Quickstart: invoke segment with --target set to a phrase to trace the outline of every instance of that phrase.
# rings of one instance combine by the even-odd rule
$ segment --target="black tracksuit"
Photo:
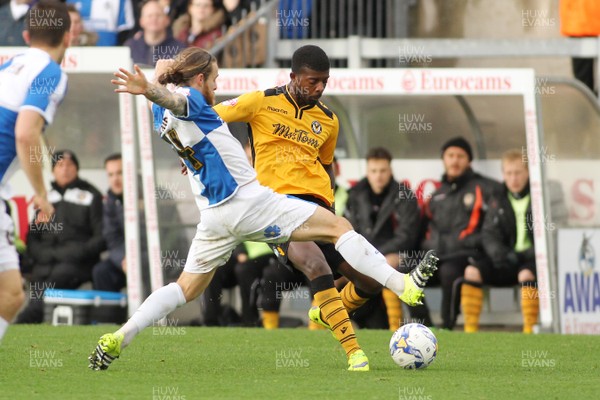
[[[483,250],[481,230],[487,209],[492,197],[501,191],[501,184],[474,172],[469,168],[463,175],[450,182],[445,174],[442,178],[441,186],[433,193],[431,198],[425,205],[426,236],[422,244],[423,249],[434,249],[440,259],[436,275],[442,286],[442,311],[443,327],[450,329],[454,327],[456,313],[451,308],[454,282],[459,278],[463,277],[466,266],[476,264],[485,263],[487,258]]]
[[[78,178],[65,187],[60,187],[52,181],[52,188],[48,195],[49,200],[55,208],[55,214],[48,223],[31,223],[27,238],[27,259],[33,264],[31,283],[30,301],[28,307],[18,316],[17,323],[38,323],[43,321],[43,291],[48,288],[75,289],[85,282],[91,280],[92,267],[99,261],[100,253],[106,248],[102,232],[102,218],[103,214],[102,195],[95,187],[86,181]]]

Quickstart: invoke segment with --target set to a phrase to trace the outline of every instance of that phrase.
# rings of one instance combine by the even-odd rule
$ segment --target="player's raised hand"
[[[148,87],[149,83],[140,68],[136,65],[134,65],[134,73],[132,73],[123,68],[119,68],[119,71],[114,73],[115,77],[120,78],[111,80],[111,83],[118,86],[114,91],[118,93],[128,93],[136,95],[145,94]]]

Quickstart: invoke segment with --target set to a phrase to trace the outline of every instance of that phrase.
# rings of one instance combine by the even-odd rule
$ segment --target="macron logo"
[[[280,113],[287,115],[288,113],[288,111],[280,108],[276,108],[271,106],[267,106],[267,110],[270,111]]]

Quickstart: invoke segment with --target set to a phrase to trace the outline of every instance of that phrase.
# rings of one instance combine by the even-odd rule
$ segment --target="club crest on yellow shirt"
[[[320,134],[322,131],[322,127],[319,121],[313,121],[311,125],[311,130],[312,128],[313,133],[318,134]]]

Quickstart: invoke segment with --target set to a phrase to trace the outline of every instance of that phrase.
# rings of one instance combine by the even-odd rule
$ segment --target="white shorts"
[[[191,273],[207,273],[227,262],[235,248],[241,243],[247,241],[252,241],[272,243],[282,243],[288,241],[292,233],[296,229],[313,215],[318,206],[314,203],[276,193],[255,181],[239,188],[236,194],[229,200],[218,206],[205,209],[201,211],[201,221],[197,227],[197,231],[189,251],[184,271]]]
[[[0,272],[11,270],[19,270],[19,260],[17,251],[14,245],[14,226],[13,221],[9,214],[4,200],[0,198]]]

